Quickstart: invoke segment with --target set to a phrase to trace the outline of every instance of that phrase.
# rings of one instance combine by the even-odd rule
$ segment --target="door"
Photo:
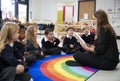
[[[78,16],[79,14],[78,19],[78,20],[85,19],[92,19],[93,18],[93,14],[95,9],[95,1],[79,1],[79,9]]]

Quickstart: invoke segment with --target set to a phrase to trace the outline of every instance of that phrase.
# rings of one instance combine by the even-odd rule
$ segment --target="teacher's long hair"
[[[106,29],[110,30],[111,34],[111,35],[116,37],[116,34],[109,22],[108,19],[108,17],[104,10],[100,10],[102,9],[99,10],[94,13],[94,15],[97,19],[97,35],[98,35],[100,27],[104,27]]]

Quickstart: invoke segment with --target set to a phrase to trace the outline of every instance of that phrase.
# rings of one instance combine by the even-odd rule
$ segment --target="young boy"
[[[23,25],[19,24],[19,34],[18,41],[15,42],[16,49],[17,47],[21,52],[23,55],[24,57],[25,47],[25,33],[26,29]]]
[[[81,36],[84,41],[89,45],[95,44],[94,43],[95,34],[91,32],[90,31],[89,27],[86,27],[86,26],[81,30],[83,31],[83,35]]]
[[[42,44],[42,49],[45,55],[56,55],[61,53],[61,51],[59,47],[58,46],[59,42],[60,44],[60,40],[54,36],[53,31],[53,29],[47,28],[45,31],[45,36],[42,40],[41,42]]]
[[[78,43],[76,38],[73,36],[74,28],[73,27],[69,27],[66,31],[67,31],[67,35],[65,37],[63,41],[63,46],[62,47],[63,51],[67,53],[68,54],[73,53],[79,51],[81,47],[79,43]]]

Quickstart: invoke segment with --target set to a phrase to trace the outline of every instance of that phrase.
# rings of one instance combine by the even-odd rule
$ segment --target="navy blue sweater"
[[[7,44],[4,49],[0,54],[0,72],[5,68],[11,66],[15,67],[19,64],[23,64],[23,61],[18,61],[18,59],[24,60],[23,59],[23,57],[21,53],[18,49],[14,48],[14,45],[12,48],[11,46]]]
[[[57,38],[55,38],[55,39],[52,43],[49,41],[45,41],[45,38],[43,38],[41,42],[42,42],[42,47],[48,49],[56,47],[58,47],[58,45],[60,42],[61,41]]]
[[[65,37],[63,41],[63,46],[71,47],[70,46],[70,44],[74,45],[76,48],[76,46],[80,46],[80,45],[77,41],[77,40],[74,36],[71,38],[70,38],[66,36]]]
[[[95,34],[91,33],[89,34],[91,35],[86,36],[84,33],[81,37],[86,43],[90,44],[90,45],[94,43]]]

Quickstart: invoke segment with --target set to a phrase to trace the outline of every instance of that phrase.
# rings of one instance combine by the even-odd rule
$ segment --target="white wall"
[[[115,9],[115,7],[120,7],[120,0],[96,0],[96,10],[101,9],[102,9],[106,11],[108,8]]]
[[[74,16],[73,21],[77,21],[78,15],[78,0],[30,0],[29,7],[30,7],[29,12],[30,14],[30,12],[32,13],[30,17],[29,16],[29,20],[30,22],[35,21],[49,21],[55,23],[57,19],[57,10],[58,4],[56,3],[64,3],[69,2],[73,3],[74,7]],[[107,10],[107,9],[111,8],[111,9],[115,10],[115,6],[118,6],[116,7],[120,8],[120,0],[96,0],[96,10],[101,9],[105,10],[106,12]],[[112,22],[112,26],[114,24],[114,28],[116,24],[119,25],[119,23],[115,23],[117,22],[113,23]],[[120,26],[117,26],[117,28],[114,29],[117,31],[119,28],[118,27],[120,27]],[[120,37],[120,32],[117,32],[117,36],[118,34]]]
[[[29,3],[31,10],[30,8],[29,13],[32,12],[32,18],[28,20],[31,21],[49,21],[56,22],[57,18],[57,3],[72,2],[73,2],[74,6],[75,5],[75,11],[74,9],[75,13],[77,9],[76,8],[79,8],[77,7],[78,5],[77,6],[78,0],[30,0],[30,3]],[[75,15],[74,18],[75,21],[77,21],[77,13],[73,14]]]
[[[29,12],[33,13],[28,15],[31,15],[32,18],[29,18],[30,21],[35,21],[33,20],[38,21],[40,21],[49,20],[47,21],[51,20],[52,22],[56,22],[57,18],[57,5],[58,7],[57,3],[62,3],[69,2],[73,3],[74,7],[74,16],[73,20],[76,21],[77,21],[78,15],[78,0],[30,0],[30,4],[28,5],[30,5],[30,9]],[[96,10],[101,9],[105,10],[105,11],[109,8],[114,9],[115,4],[114,6],[114,4],[115,0],[96,0]],[[119,6],[120,7],[119,3],[120,5],[120,0],[116,0],[117,4],[116,2],[116,6]]]
[[[116,0],[96,0],[96,10],[101,9],[105,10],[105,11],[109,8],[115,9],[114,8],[114,1]]]
[[[32,7],[31,6],[32,10],[31,9],[32,13],[32,19],[31,20],[35,21],[39,21],[48,20],[46,21],[50,20],[55,21],[56,19],[56,13],[57,7],[56,2],[53,1],[55,0],[46,0],[48,1],[44,0],[32,0],[32,3],[30,3]]]
[[[110,23],[114,29],[117,35],[120,36],[120,12],[118,13],[116,13],[118,7],[119,9],[120,7],[120,0],[96,0],[96,10],[101,9],[105,10],[107,12],[107,9],[113,9],[113,13],[111,14],[109,14],[107,13],[110,21]],[[108,4],[108,2],[109,2],[109,3]]]
[[[65,13],[65,21],[68,22],[72,22],[73,18],[72,11],[73,11],[73,7],[66,7],[65,10],[66,8]]]
[[[30,7],[30,11],[32,12],[32,20],[41,20],[41,21],[45,20],[49,20],[56,21],[57,19],[56,20],[57,16],[57,3],[72,2],[73,2],[74,6],[74,21],[77,21],[77,18],[78,14],[77,16],[78,12],[78,0],[30,0],[30,5],[29,3]],[[114,8],[114,4],[115,0],[96,0],[96,10],[101,9],[105,10],[105,11],[109,8],[115,9]],[[116,0],[117,3],[115,4],[118,6],[120,6],[119,3],[120,5],[120,0]]]

